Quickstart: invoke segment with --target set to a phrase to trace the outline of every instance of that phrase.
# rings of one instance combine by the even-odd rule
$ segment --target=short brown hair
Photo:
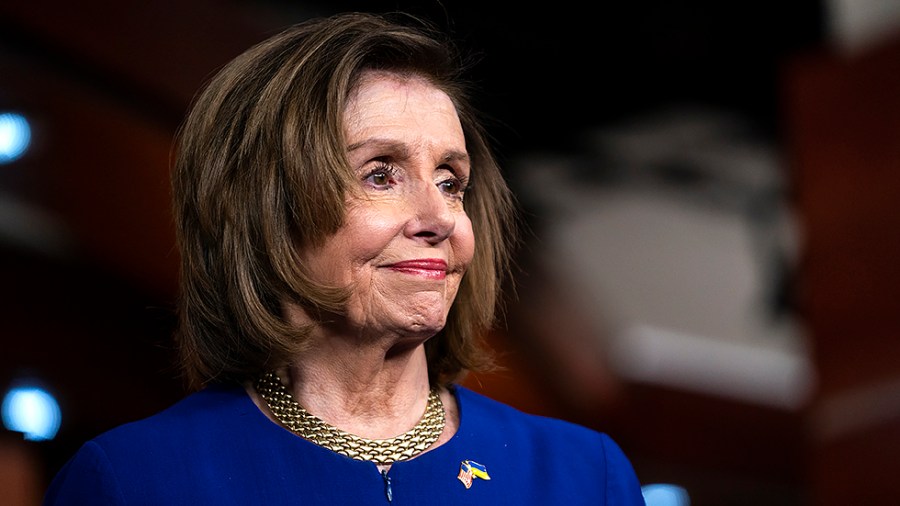
[[[347,296],[343,288],[313,284],[298,253],[308,246],[320,244],[342,226],[345,215],[345,199],[352,180],[346,157],[342,118],[347,99],[364,70],[381,70],[421,76],[448,94],[458,110],[472,164],[471,185],[464,204],[473,225],[477,249],[443,330],[425,343],[431,381],[446,382],[489,363],[489,356],[480,345],[481,334],[492,325],[516,238],[515,203],[492,153],[462,77],[465,66],[456,47],[428,23],[410,17],[349,13],[302,22],[256,45],[222,68],[199,95],[178,136],[177,157],[172,176],[177,237],[181,255],[181,290],[176,337],[182,368],[192,388],[215,382],[242,382],[254,379],[264,371],[283,365],[307,346],[308,329],[292,327],[282,316],[282,301],[297,303],[314,315],[341,311]]]

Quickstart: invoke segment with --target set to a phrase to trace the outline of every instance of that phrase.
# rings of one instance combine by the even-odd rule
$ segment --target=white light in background
[[[61,411],[56,399],[48,392],[40,387],[32,386],[19,386],[10,389],[4,397],[2,405],[2,418],[4,426],[11,431],[23,433],[26,440],[39,441],[52,439],[57,433],[61,424]]]
[[[690,502],[688,495],[685,489],[676,485],[666,484],[650,484],[642,487],[642,493],[647,506],[689,506]]]
[[[802,237],[789,201],[785,197],[787,186],[778,147],[751,134],[753,128],[739,115],[703,108],[677,107],[598,132],[592,141],[599,151],[583,158],[531,158],[524,162],[524,199],[532,199],[552,222],[543,231],[541,255],[548,271],[573,295],[574,307],[595,330],[611,370],[625,379],[794,411],[804,408],[812,399],[817,380],[811,358],[811,347],[801,319],[784,300],[785,287],[797,265]]]
[[[900,34],[900,3],[896,0],[827,0],[824,4],[826,17],[826,24],[829,31],[828,35],[836,44],[839,50],[852,54],[857,53],[874,46]]]
[[[31,137],[31,130],[28,122],[25,117],[19,114],[10,112],[0,113],[0,164],[10,163],[23,155],[28,148]]]

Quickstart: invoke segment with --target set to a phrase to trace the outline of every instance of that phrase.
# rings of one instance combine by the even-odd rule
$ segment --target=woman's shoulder
[[[104,447],[113,446],[120,443],[125,443],[132,448],[143,441],[158,445],[160,441],[159,436],[164,434],[166,441],[183,437],[194,437],[210,432],[233,418],[222,416],[229,412],[246,411],[252,404],[242,387],[213,386],[187,395],[163,410],[142,419],[126,423],[106,431],[94,438],[94,442]]]
[[[183,483],[176,478],[223,453],[223,449],[232,444],[247,416],[229,416],[235,413],[246,414],[253,405],[242,388],[211,387],[187,396],[165,409],[148,417],[112,428],[85,442],[55,475],[47,491],[44,504],[117,504],[126,502],[125,497],[140,497],[140,490],[158,492],[164,487],[146,488],[146,482],[170,484],[167,491],[174,494],[183,489]]]
[[[547,483],[555,483],[556,494],[563,490],[590,496],[590,486],[595,486],[604,496],[619,498],[614,504],[642,504],[639,482],[630,461],[616,441],[606,433],[565,420],[527,413],[467,388],[458,385],[455,390],[460,407],[461,422],[459,435],[467,448],[476,448],[485,459],[502,462],[507,471],[523,475],[540,474]]]
[[[509,446],[523,441],[525,448],[551,448],[554,453],[572,452],[591,458],[618,462],[626,460],[619,445],[606,433],[562,419],[528,413],[462,386],[456,386],[455,389],[460,406],[461,428],[483,438],[502,441]]]
[[[609,436],[593,429],[562,419],[528,413],[509,405],[463,386],[453,386],[460,406],[461,417],[468,422],[473,421],[479,425],[503,427],[507,430],[511,430],[528,432],[533,436],[544,436],[556,438],[572,438],[580,441],[591,440],[601,441]]]

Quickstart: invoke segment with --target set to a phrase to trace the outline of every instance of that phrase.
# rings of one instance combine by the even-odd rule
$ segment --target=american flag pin
[[[487,474],[486,466],[471,460],[465,460],[461,462],[458,478],[468,490],[472,485],[474,478],[479,478],[485,480],[490,480],[490,476]]]

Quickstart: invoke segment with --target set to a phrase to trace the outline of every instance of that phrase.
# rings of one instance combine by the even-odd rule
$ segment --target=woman
[[[477,339],[490,325],[515,238],[513,202],[465,94],[453,48],[431,31],[372,15],[348,14],[299,24],[249,50],[220,71],[198,99],[182,130],[173,180],[178,237],[182,255],[182,295],[178,341],[187,378],[197,391],[161,414],[114,429],[85,444],[51,483],[46,504],[560,504],[643,504],[639,484],[628,460],[609,437],[565,422],[528,416],[452,383],[466,371],[490,365]]]

